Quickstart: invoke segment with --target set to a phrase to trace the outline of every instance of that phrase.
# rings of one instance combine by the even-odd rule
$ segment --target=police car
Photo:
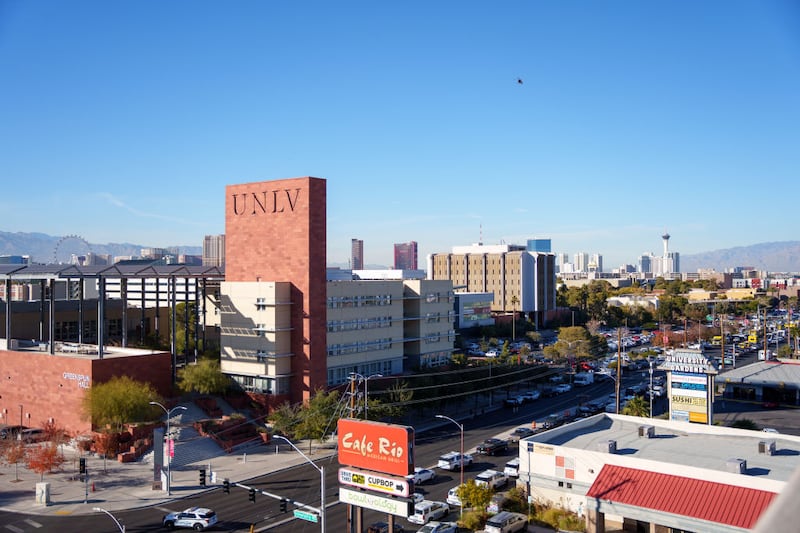
[[[200,531],[212,526],[217,523],[217,516],[215,512],[207,508],[193,507],[180,512],[170,513],[164,516],[162,525],[168,529],[181,528],[189,528]]]

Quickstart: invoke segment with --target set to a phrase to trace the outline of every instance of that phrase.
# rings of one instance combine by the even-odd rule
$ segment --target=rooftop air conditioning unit
[[[654,438],[655,434],[655,427],[651,425],[641,425],[638,429],[638,436],[648,438]]]
[[[758,450],[759,454],[775,455],[776,449],[776,442],[773,440],[769,440],[767,441],[759,441],[758,446]]]
[[[726,465],[726,470],[731,473],[744,474],[747,469],[747,465],[746,460],[737,458],[732,458],[727,460]]]
[[[599,451],[608,453],[612,454],[616,453],[617,449],[617,444],[616,440],[605,440],[598,443],[598,447]]]

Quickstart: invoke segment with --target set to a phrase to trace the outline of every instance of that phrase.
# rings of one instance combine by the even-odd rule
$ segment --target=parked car
[[[452,506],[461,506],[461,501],[458,495],[458,491],[459,485],[450,489],[446,498],[447,503]]]
[[[413,477],[414,483],[416,485],[420,485],[434,480],[436,475],[434,471],[426,468],[416,467],[413,475],[408,477]]]
[[[406,519],[410,522],[421,525],[446,517],[450,511],[450,507],[448,503],[428,500],[423,500],[425,501],[415,504],[413,514]]]
[[[526,427],[518,427],[511,433],[510,437],[513,443],[532,435],[536,433],[532,428]]]
[[[514,533],[520,531],[525,531],[527,528],[527,517],[520,513],[515,513],[504,511],[489,518],[484,529],[485,533]]]
[[[474,483],[478,486],[485,486],[493,490],[506,485],[508,482],[508,477],[505,473],[491,469],[481,472],[476,478]]]
[[[499,356],[500,355],[498,351],[494,349],[489,349],[485,354],[486,357],[494,358]]]
[[[520,458],[516,457],[506,463],[503,470],[504,474],[510,478],[518,478],[519,474]]]
[[[432,521],[422,527],[418,531],[418,533],[457,533],[458,527],[455,522],[442,522]]]
[[[508,441],[496,438],[490,438],[479,444],[476,448],[477,453],[487,455],[495,455],[499,453],[506,452],[508,449]]]
[[[371,524],[367,530],[367,533],[390,533],[389,527],[388,523],[384,522],[376,522]],[[401,524],[395,523],[393,529],[395,533],[404,533],[404,529]]]
[[[216,524],[218,519],[216,513],[210,509],[199,507],[192,507],[180,512],[166,514],[162,521],[163,526],[168,529],[181,528],[190,528],[197,531],[201,531]]]

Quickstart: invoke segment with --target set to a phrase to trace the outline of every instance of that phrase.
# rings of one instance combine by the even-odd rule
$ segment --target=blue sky
[[[328,262],[347,262],[352,238],[364,239],[366,264],[392,265],[392,243],[418,240],[420,257],[470,243],[523,243],[530,238],[551,238],[554,252],[602,253],[606,271],[660,249],[663,230],[671,233],[670,250],[688,254],[765,242],[798,240],[797,205],[800,171],[800,3],[789,1],[377,1],[343,2],[235,1],[0,1],[0,193],[1,230],[80,235],[91,243],[130,242],[149,246],[200,245],[204,235],[224,232],[224,187],[229,184],[309,175],[328,179]]]

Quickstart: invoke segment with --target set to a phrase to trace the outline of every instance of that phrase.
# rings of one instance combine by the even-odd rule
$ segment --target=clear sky
[[[477,242],[524,244],[528,238],[551,238],[554,252],[602,253],[606,270],[633,262],[644,252],[661,253],[661,233],[671,233],[670,250],[688,254],[764,242],[797,240],[800,179],[800,3],[793,1],[531,1],[162,1],[0,0],[0,230],[80,235],[91,243],[128,242],[149,246],[201,245],[203,235],[224,233],[224,187],[228,184],[311,175],[328,179],[328,263],[348,262],[351,238],[364,239],[365,263],[392,266],[393,243],[417,240],[422,267],[427,254]]]

